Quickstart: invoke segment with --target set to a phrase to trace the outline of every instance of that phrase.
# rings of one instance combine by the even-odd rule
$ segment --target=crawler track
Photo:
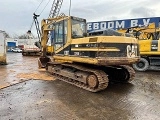
[[[92,69],[78,65],[72,64],[60,64],[64,67],[72,67],[73,69],[77,69],[77,70],[92,74],[96,75],[98,81],[98,85],[95,87],[94,88],[89,86],[89,85],[82,82],[75,80],[77,79],[67,77],[59,74],[56,72],[53,71],[55,70],[49,71],[49,72],[57,77],[58,79],[71,84],[83,89],[88,90],[86,91],[97,92],[103,90],[106,88],[107,88],[108,84],[109,81],[106,73],[101,70]],[[54,64],[50,63],[49,66],[53,66],[53,70],[54,68]]]
[[[62,64],[50,62],[47,66],[48,66],[47,68],[50,73],[57,77],[57,79],[58,79],[76,86],[83,89],[88,90],[86,91],[97,92],[103,90],[108,87],[109,80],[112,84],[112,82],[125,83],[129,82],[134,79],[135,75],[135,72],[133,68],[127,65],[113,66],[106,66],[99,67],[91,66],[87,67],[83,65],[75,64],[71,64],[65,63],[67,64]],[[91,76],[90,78],[88,77]],[[77,72],[78,70],[78,74]],[[96,79],[96,83],[95,81]]]
[[[123,69],[125,69],[126,70],[126,72],[128,72],[128,77],[126,77],[125,82],[129,82],[132,81],[135,78],[135,70],[131,67],[126,65],[121,65],[123,67]],[[127,74],[127,73],[126,73]],[[127,75],[126,76],[127,76]]]
[[[108,74],[108,77],[110,82],[114,82],[115,84],[115,82],[122,83],[127,83],[133,80],[135,76],[135,72],[133,68],[127,65],[122,65],[118,66],[108,66],[104,67],[104,66],[99,69],[103,69],[106,74]]]

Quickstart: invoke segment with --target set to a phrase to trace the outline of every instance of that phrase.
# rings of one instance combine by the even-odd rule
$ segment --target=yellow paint
[[[72,26],[71,22],[72,20],[70,16],[66,16],[62,17],[58,17],[50,19],[42,20],[42,38],[42,42],[41,42],[43,49],[41,50],[45,52],[42,52],[45,57],[46,45],[48,38],[47,36],[49,31],[53,30],[55,29],[53,23],[57,23],[61,21],[66,20],[67,22],[67,40],[65,44],[57,49],[56,49],[53,51],[57,54],[53,56],[54,61],[65,62],[70,62],[70,63],[74,62],[78,62],[92,64],[98,64],[98,59],[96,58],[90,58],[86,56],[86,57],[61,55],[57,55],[58,53],[66,48],[71,45],[84,44],[88,44],[93,43],[97,44],[102,43],[115,43],[115,46],[117,43],[121,43],[126,44],[126,43],[131,44],[138,44],[138,43],[137,39],[132,37],[116,36],[96,36],[88,37],[78,38],[72,39],[71,34],[72,36]],[[75,51],[106,51],[111,51],[115,52],[116,51],[120,51],[118,48],[114,47],[107,47],[95,48],[91,48],[87,47],[89,48],[73,48],[70,50]],[[125,60],[127,59],[126,57]]]
[[[139,40],[140,53],[141,52],[150,52],[151,50],[151,42],[153,41],[149,40]]]
[[[116,51],[120,51],[120,50],[116,48],[112,48],[108,47],[109,48],[102,48],[104,49],[100,48],[71,48],[71,51],[114,51],[112,52]]]
[[[67,60],[71,62],[73,61],[76,62],[85,63],[94,64],[98,64],[98,60],[95,58],[79,57],[75,56],[61,56],[55,55],[52,57],[56,60],[66,61]]]
[[[52,46],[47,46],[47,53],[53,53],[54,51],[54,47]]]
[[[140,52],[141,55],[160,55],[160,51],[158,52],[156,51],[152,52],[148,51],[150,52]]]
[[[97,37],[88,37],[84,38],[74,39],[72,40],[71,44],[82,44],[97,43],[134,43],[138,41],[136,39],[131,37],[117,36],[95,36]],[[97,38],[97,41],[95,42],[89,42],[89,39],[91,38]]]
[[[155,23],[151,23],[147,26],[140,27],[134,28],[135,27],[131,28],[130,27],[131,31],[140,31],[141,33],[138,37],[139,42],[140,54],[141,55],[160,55],[160,40],[158,40],[158,50],[156,51],[151,51],[152,42],[153,38],[153,36],[150,36],[150,38],[148,38],[148,34],[152,34],[150,33],[154,34],[156,32],[160,32],[160,28],[156,28]],[[120,29],[122,30],[117,30],[120,32],[125,33],[127,29]]]
[[[57,53],[61,51],[70,45],[70,42],[67,42],[66,44],[55,51],[55,53]]]
[[[66,62],[68,62],[72,63],[74,60],[74,62],[85,63],[98,65],[99,64],[98,60],[106,60],[108,61],[107,64],[111,64],[110,65],[118,63],[118,65],[120,60],[122,62],[123,61],[127,62],[126,61],[128,62],[126,64],[130,63],[134,63],[136,60],[136,63],[139,59],[139,57],[134,57],[130,58],[124,57],[110,57],[104,58],[106,57],[102,58],[93,58],[85,57],[71,56],[59,56],[57,55],[53,56],[53,57],[57,63],[58,62],[64,63],[66,59],[67,60],[70,60]]]
[[[160,38],[158,41],[158,50],[160,53]]]

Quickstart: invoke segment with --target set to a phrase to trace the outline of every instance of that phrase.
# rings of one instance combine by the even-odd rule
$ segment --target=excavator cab
[[[42,20],[41,26],[43,35],[41,38],[42,53],[40,58],[38,60],[38,64],[39,68],[45,68],[48,62],[52,61],[52,58],[47,56],[46,54],[46,50],[47,48],[46,44],[48,40],[47,34],[48,35],[50,31],[52,32],[53,46],[54,50],[52,54],[53,55],[57,53],[60,49],[62,49],[73,39],[83,38],[86,37],[87,33],[86,24],[86,20],[81,18],[70,16],[62,16],[64,17],[59,17],[50,19]],[[68,50],[67,50],[68,48],[63,50],[64,54],[64,55],[68,55],[70,51]]]

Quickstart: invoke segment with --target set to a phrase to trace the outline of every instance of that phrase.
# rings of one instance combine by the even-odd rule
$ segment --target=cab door
[[[57,50],[63,49],[63,47],[67,41],[67,21],[65,20],[58,22],[55,24],[54,35],[54,41],[53,39],[54,43],[54,52],[59,51]],[[62,52],[61,53],[62,55]]]

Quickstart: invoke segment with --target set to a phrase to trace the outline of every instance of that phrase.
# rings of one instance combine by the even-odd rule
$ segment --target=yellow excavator
[[[55,76],[59,79],[66,82],[89,91],[94,92],[100,91],[108,87],[108,82],[119,82],[126,83],[134,78],[135,72],[130,65],[131,65],[139,60],[139,55],[138,44],[138,40],[132,37],[127,37],[115,31],[110,30],[100,31],[93,32],[88,35],[85,33],[87,32],[86,27],[86,20],[81,18],[70,16],[59,16],[59,17],[47,19],[42,20],[42,39],[41,37],[42,54],[38,61],[39,67],[42,68],[46,68],[47,71]],[[49,31],[54,31],[54,54],[51,58],[46,56],[46,51],[48,35]]]
[[[135,73],[134,69],[131,66],[132,64],[137,62],[140,58],[139,54],[138,43],[137,39],[110,29],[98,31],[91,32],[87,34],[86,19],[81,18],[72,16],[66,16],[62,14],[62,15],[41,20],[41,44],[42,54],[38,61],[39,68],[46,68],[47,71],[58,79],[76,86],[85,90],[93,92],[97,92],[103,90],[107,88],[109,82],[117,82],[126,83],[134,79]],[[53,47],[54,49],[53,56],[49,57],[46,54],[48,35],[50,32],[54,32],[53,43]],[[37,16],[35,16],[35,21],[37,21]]]
[[[152,33],[154,33],[158,30],[160,29],[158,27],[157,29],[155,23],[150,23],[146,26],[147,25],[142,25],[128,28],[118,29],[117,31],[121,33],[128,33],[132,35],[138,39],[141,40],[153,40],[154,38],[154,34]]]
[[[155,23],[151,23],[147,26],[143,26],[139,27],[139,26],[131,28],[118,30],[118,32],[127,33],[133,34],[138,40],[140,49],[140,55],[141,57],[138,63],[133,64],[133,68],[138,71],[145,71],[149,69],[151,65],[152,66],[160,66],[160,39],[159,41],[160,35],[160,29],[158,26],[156,29]]]

